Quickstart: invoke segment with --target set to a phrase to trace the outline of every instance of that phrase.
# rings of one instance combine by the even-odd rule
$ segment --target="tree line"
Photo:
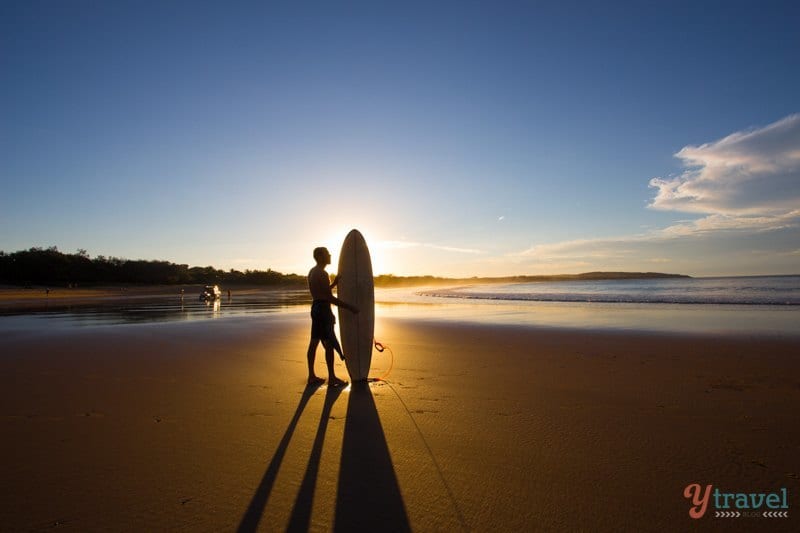
[[[224,271],[211,266],[197,267],[157,260],[131,260],[112,257],[98,256],[92,259],[83,248],[72,254],[60,252],[56,247],[36,248],[10,253],[0,252],[0,283],[25,286],[34,285],[66,286],[70,285],[135,284],[163,285],[176,284],[211,284],[228,285],[289,286],[306,287],[306,277],[295,274],[284,274],[270,269],[266,270]],[[381,287],[400,287],[454,283],[514,283],[525,282],[657,278],[688,277],[676,274],[623,272],[589,272],[584,274],[496,277],[492,278],[448,278],[429,276],[396,276],[389,274],[375,276],[375,285]]]
[[[56,247],[36,248],[10,253],[0,252],[0,283],[15,285],[46,285],[65,286],[77,284],[83,285],[122,284],[214,284],[237,285],[290,285],[305,286],[307,278],[293,274],[284,274],[270,269],[266,271],[254,270],[237,271],[233,269],[225,271],[210,266],[196,267],[157,260],[131,260],[113,257],[98,256],[92,259],[83,248],[72,254],[60,252]]]

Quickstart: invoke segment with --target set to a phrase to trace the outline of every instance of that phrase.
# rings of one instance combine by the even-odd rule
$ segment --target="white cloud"
[[[425,243],[409,241],[381,241],[377,243],[378,247],[389,249],[403,249],[421,247],[448,252],[467,254],[481,254],[485,253],[483,250],[464,248],[438,245],[430,243]]]
[[[737,231],[741,232],[756,233],[796,227],[800,224],[800,210],[793,210],[782,214],[757,216],[735,216],[719,214],[715,214],[696,220],[680,222],[658,231],[657,234],[667,237],[677,237],[726,231],[731,232]]]
[[[720,140],[698,146],[686,146],[674,155],[683,161],[688,170],[670,179],[653,178],[649,185],[659,190],[649,207],[656,209],[706,214],[705,218],[676,224],[661,231],[667,235],[677,236],[722,231],[761,232],[797,226],[800,221],[800,114],[794,114],[763,128],[734,133]]]
[[[630,255],[634,251],[630,249],[631,243],[646,240],[646,236],[629,236],[625,237],[601,239],[582,239],[534,246],[521,252],[509,254],[513,257],[533,257],[545,261],[560,261],[567,258],[576,258],[596,260],[619,258]]]
[[[650,205],[653,209],[733,216],[782,215],[800,208],[800,114],[794,114],[763,128],[734,133],[720,140],[698,146],[686,146],[674,155],[683,161],[687,169],[680,175],[665,179],[658,177],[650,180],[650,186],[659,190]]]
[[[685,162],[687,169],[677,177],[651,179],[650,185],[659,190],[649,207],[653,209],[701,214],[699,219],[679,221],[663,228],[649,228],[642,233],[610,238],[574,240],[533,246],[527,250],[507,256],[510,261],[527,268],[543,268],[571,264],[588,264],[597,269],[631,268],[635,265],[669,263],[671,267],[699,272],[709,268],[719,272],[737,272],[797,271],[796,244],[800,228],[800,114],[794,114],[763,128],[732,134],[720,140],[698,146],[686,146],[675,155]]]

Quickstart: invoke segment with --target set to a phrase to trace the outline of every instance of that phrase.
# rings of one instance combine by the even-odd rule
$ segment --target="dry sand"
[[[386,381],[341,391],[304,388],[308,323],[305,315],[277,314],[259,318],[11,332],[0,339],[3,498],[0,502],[0,530],[135,531],[329,530],[354,531],[686,531],[690,530],[797,531],[800,464],[800,342],[796,339],[654,335],[382,319],[375,335],[393,349],[393,366]],[[710,484],[730,492],[767,492],[788,488],[790,518],[690,518],[683,490],[690,483]],[[374,356],[373,375],[384,374],[390,364],[389,351]],[[317,373],[325,375],[320,349]]]

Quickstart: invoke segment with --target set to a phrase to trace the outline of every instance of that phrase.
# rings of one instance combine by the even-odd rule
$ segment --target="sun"
[[[382,241],[378,236],[377,232],[372,231],[370,227],[361,225],[363,226],[339,226],[332,230],[322,242],[323,246],[327,247],[331,254],[332,258],[331,271],[337,270],[340,251],[345,238],[352,229],[356,229],[361,232],[365,239],[369,250],[373,271],[373,275],[378,275],[386,273],[386,265],[384,249],[380,244]]]

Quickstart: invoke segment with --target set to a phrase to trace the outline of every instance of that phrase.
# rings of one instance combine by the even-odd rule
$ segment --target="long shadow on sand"
[[[341,392],[341,388],[328,388],[317,431],[307,466],[291,515],[287,531],[308,531],[310,523],[311,512],[313,505],[313,500],[326,431],[332,407]]]
[[[238,527],[238,532],[254,532],[257,528],[262,515],[267,503],[282,461],[298,422],[309,400],[319,387],[307,387],[303,393],[297,408],[281,440],[243,517]]]
[[[350,391],[344,432],[334,525],[334,531],[411,531],[408,518],[381,423],[369,385],[365,383],[354,383]]]
[[[410,526],[382,427],[369,385],[356,383],[352,386],[349,396],[342,447],[334,525],[334,531],[410,531]],[[326,433],[333,405],[341,393],[341,389],[328,388],[315,439],[303,479],[289,521],[286,531],[309,531],[314,495]],[[299,420],[309,400],[318,389],[309,387],[304,392],[294,415],[238,527],[239,533],[256,531],[268,501],[282,461]]]

